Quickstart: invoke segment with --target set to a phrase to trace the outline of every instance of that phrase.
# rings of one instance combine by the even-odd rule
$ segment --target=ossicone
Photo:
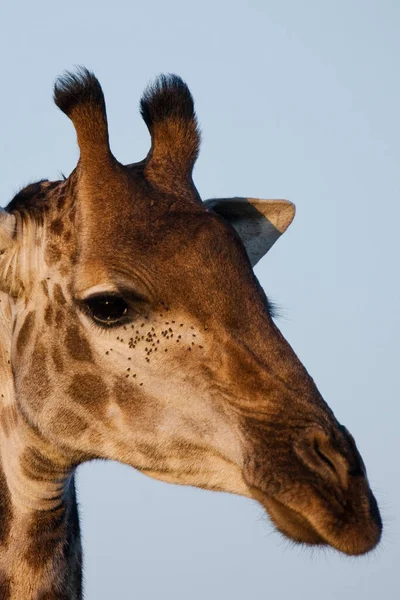
[[[200,135],[192,96],[187,86],[178,75],[160,75],[145,91],[140,103],[141,113],[151,135],[152,146],[146,161],[146,172],[151,178],[161,180],[191,177],[192,170],[199,151]]]
[[[76,130],[81,156],[81,161],[91,166],[97,166],[100,160],[103,164],[105,158],[112,158],[109,143],[107,118],[105,100],[101,86],[94,74],[84,67],[78,67],[75,72],[67,72],[56,81],[54,88],[54,102],[72,121]]]

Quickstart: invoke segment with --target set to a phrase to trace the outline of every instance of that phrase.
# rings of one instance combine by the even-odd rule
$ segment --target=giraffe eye
[[[92,297],[86,300],[85,303],[86,308],[93,320],[102,325],[110,326],[117,325],[122,322],[128,313],[129,307],[125,300],[119,295],[104,294]]]

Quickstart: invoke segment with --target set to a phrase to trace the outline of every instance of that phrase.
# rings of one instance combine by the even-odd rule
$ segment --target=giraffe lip
[[[327,545],[326,541],[313,527],[307,518],[281,502],[275,498],[257,489],[253,494],[255,498],[263,505],[275,527],[284,535],[293,541],[301,544],[318,545]]]

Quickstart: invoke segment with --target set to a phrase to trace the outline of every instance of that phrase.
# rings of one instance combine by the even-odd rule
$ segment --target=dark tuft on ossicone
[[[101,112],[105,112],[105,102],[103,92],[99,82],[93,73],[83,67],[78,67],[75,73],[67,72],[62,76],[57,79],[54,88],[54,103],[68,116],[70,116],[74,108],[80,105],[87,104],[99,108]]]
[[[80,165],[84,165],[91,170],[98,168],[104,172],[104,161],[116,161],[111,153],[109,145],[106,109],[103,92],[99,82],[93,73],[83,67],[78,67],[74,73],[67,72],[56,81],[54,88],[54,102],[72,121],[76,131],[80,150]]]
[[[196,121],[193,98],[185,82],[179,76],[172,74],[162,74],[152,83],[147,88],[144,93],[140,103],[141,113],[144,120],[150,130],[154,124],[167,120],[174,119],[189,121]]]
[[[151,150],[146,160],[146,175],[165,187],[165,182],[174,181],[174,187],[178,179],[191,177],[192,170],[199,151],[200,135],[192,96],[187,86],[178,75],[160,75],[145,91],[140,104],[142,116],[151,134],[152,144]]]

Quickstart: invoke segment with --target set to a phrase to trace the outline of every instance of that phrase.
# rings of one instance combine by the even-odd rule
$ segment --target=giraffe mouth
[[[350,514],[350,518],[343,515],[339,522],[326,507],[314,505],[312,513],[308,516],[276,499],[258,489],[253,488],[252,493],[254,498],[264,506],[272,522],[281,533],[296,543],[312,545],[323,545],[330,546],[345,554],[353,556],[365,554],[375,548],[380,541],[382,526],[378,511],[374,509],[376,502],[371,491],[368,499],[370,508],[356,518],[354,512]],[[361,502],[364,506],[367,502]]]
[[[276,529],[291,540],[296,543],[312,545],[327,545],[328,542],[315,530],[307,518],[281,502],[257,490],[253,492],[255,498],[263,505]]]

